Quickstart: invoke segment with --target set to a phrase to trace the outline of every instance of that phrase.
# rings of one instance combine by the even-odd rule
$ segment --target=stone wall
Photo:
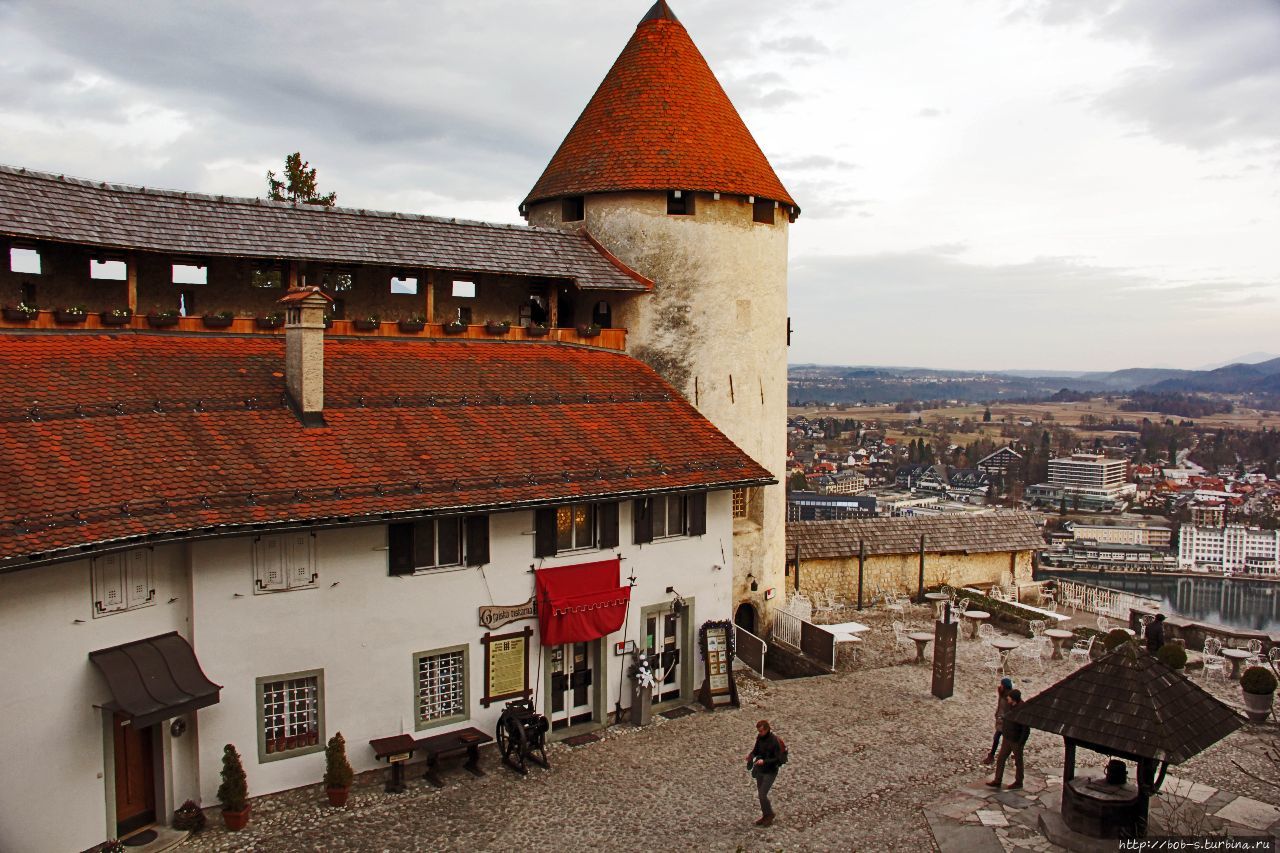
[[[1031,581],[1032,564],[1030,551],[968,554],[926,553],[924,587],[946,584],[954,587],[992,584],[1027,583]],[[843,600],[854,600],[857,594],[858,560],[854,557],[837,559],[802,559],[799,571],[799,591],[808,596],[829,594]],[[869,599],[877,589],[915,595],[919,577],[919,559],[917,554],[867,556],[863,574],[864,601]]]

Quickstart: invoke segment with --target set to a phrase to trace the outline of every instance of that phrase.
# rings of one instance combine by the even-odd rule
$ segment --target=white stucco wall
[[[618,302],[613,323],[628,329],[627,352],[654,367],[729,438],[775,476],[780,484],[761,490],[762,505],[753,524],[740,524],[734,543],[736,571],[735,601],[751,600],[764,613],[766,589],[783,589],[785,574],[785,511],[788,221],[785,208],[776,209],[774,225],[753,223],[751,206],[745,197],[695,192],[693,216],[667,215],[665,192],[622,192],[586,196],[584,222],[562,223],[560,200],[533,205],[528,212],[529,224],[576,229],[583,227],[626,264],[656,282],[652,294]],[[749,591],[749,574],[759,583],[756,593]],[[781,594],[769,606],[783,602]]]
[[[533,559],[533,512],[521,511],[491,516],[491,563],[482,568],[444,570],[408,577],[388,576],[385,526],[320,530],[316,534],[319,579],[314,589],[254,595],[250,537],[231,537],[155,549],[156,605],[93,620],[88,560],[0,575],[0,661],[6,682],[0,694],[0,751],[15,769],[0,786],[0,851],[84,849],[109,837],[111,830],[103,714],[92,706],[111,700],[105,680],[87,657],[92,651],[177,630],[191,641],[207,677],[223,686],[220,703],[190,715],[189,733],[174,740],[163,725],[161,747],[170,753],[169,797],[156,806],[162,822],[187,797],[214,806],[224,743],[235,743],[243,758],[251,797],[321,781],[323,752],[260,762],[257,747],[256,678],[316,669],[324,670],[324,736],[342,730],[356,771],[375,768],[368,739],[414,730],[413,653],[468,644],[470,721],[462,722],[492,733],[502,702],[482,710],[484,661],[477,607],[522,603],[534,593],[532,566],[569,565],[623,555],[621,576],[637,576],[625,638],[641,642],[640,609],[670,599],[668,585],[696,603],[691,624],[731,617],[732,527],[729,492],[708,495],[707,535],[631,545],[631,502],[622,502],[619,549],[580,551],[541,561]],[[618,700],[619,674],[631,659],[611,654],[620,632],[609,637],[604,679],[608,709]],[[536,620],[495,628],[500,634],[531,626],[530,681],[542,705]],[[694,687],[701,683],[702,667],[695,648],[684,651],[694,666]]]

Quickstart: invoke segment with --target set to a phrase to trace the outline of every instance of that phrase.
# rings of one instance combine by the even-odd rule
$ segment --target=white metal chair
[[[1259,639],[1251,639],[1244,648],[1251,653],[1251,657],[1246,661],[1246,666],[1261,666],[1263,662],[1263,642]]]
[[[1010,665],[1014,671],[1020,674],[1026,674],[1033,672],[1039,674],[1044,672],[1043,651],[1039,642],[1032,642],[1021,644],[1010,652]]]
[[[1104,634],[1108,633],[1113,627],[1106,616],[1099,615],[1096,621],[1097,629]]]
[[[971,600],[967,597],[959,600],[955,607],[956,611],[961,614],[968,610]]]
[[[905,617],[905,611],[908,600],[905,596],[900,596],[892,592],[886,594],[885,598],[886,602],[886,609]]]
[[[895,620],[891,623],[895,638],[896,644],[910,650],[914,656],[916,649],[915,641],[908,636],[908,630],[906,626],[903,622]]]
[[[1029,627],[1033,638],[1041,638],[1047,626],[1046,620],[1041,620],[1038,619],[1029,621]]]
[[[1222,645],[1221,641],[1213,637],[1205,638],[1203,649],[1203,671],[1206,679],[1211,672],[1216,672],[1225,677],[1227,672],[1225,659],[1221,654]]]
[[[1079,665],[1090,663],[1092,646],[1096,638],[1096,634],[1085,640],[1084,639],[1078,640],[1070,651],[1070,661]]]
[[[993,626],[984,622],[978,628],[978,637],[985,642],[989,642],[997,637],[997,632]]]
[[[999,601],[1005,601],[1005,596],[998,586],[993,586],[988,595],[993,599]]]

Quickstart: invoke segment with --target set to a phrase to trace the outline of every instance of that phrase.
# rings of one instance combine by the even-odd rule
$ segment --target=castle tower
[[[622,261],[655,282],[653,292],[613,308],[613,325],[628,329],[627,350],[656,369],[726,435],[778,478],[778,485],[735,495],[735,607],[748,602],[760,618],[785,599],[785,430],[787,391],[787,235],[798,209],[690,37],[664,0],[658,0],[646,15],[520,208],[529,224],[585,231]],[[779,594],[766,606],[764,593],[771,588]]]

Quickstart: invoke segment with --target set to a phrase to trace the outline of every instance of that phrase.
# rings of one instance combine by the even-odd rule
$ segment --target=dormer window
[[[667,211],[668,215],[694,215],[694,206],[692,194],[686,191],[676,190],[668,191],[667,198]]]
[[[562,221],[567,222],[582,221],[585,217],[585,200],[583,196],[571,196],[562,199]]]

